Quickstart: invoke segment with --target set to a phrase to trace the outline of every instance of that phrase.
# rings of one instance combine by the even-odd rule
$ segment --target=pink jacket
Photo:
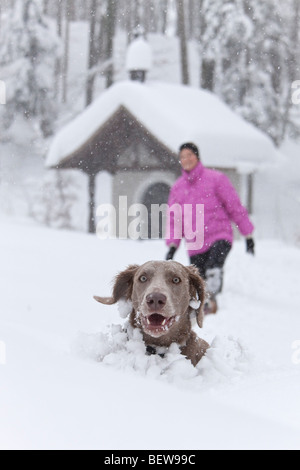
[[[176,181],[171,190],[168,203],[170,209],[175,203],[177,208],[174,212],[170,211],[167,223],[167,246],[174,245],[179,247],[182,238],[186,238],[188,252],[190,256],[201,253],[207,252],[216,241],[223,240],[233,243],[233,231],[231,222],[235,223],[242,235],[247,236],[253,232],[254,227],[249,218],[247,210],[243,207],[236,191],[227,176],[220,172],[205,168],[200,161],[196,168],[190,172],[183,171],[182,176]],[[180,208],[181,215],[177,212]]]

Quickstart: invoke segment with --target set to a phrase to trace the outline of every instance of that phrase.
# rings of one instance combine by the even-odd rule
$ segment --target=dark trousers
[[[191,264],[195,265],[198,269],[200,274],[206,281],[208,293],[212,296],[215,296],[222,291],[223,283],[223,268],[227,257],[232,247],[228,241],[222,240],[216,242],[207,252],[193,256],[191,258]]]

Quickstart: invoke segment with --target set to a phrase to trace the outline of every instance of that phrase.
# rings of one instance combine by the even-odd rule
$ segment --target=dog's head
[[[142,329],[145,334],[153,338],[158,338],[172,335],[172,331],[188,329],[190,325],[190,314],[195,311],[198,325],[202,328],[203,320],[203,306],[205,298],[205,292],[204,283],[197,269],[193,266],[186,267],[174,261],[153,261],[140,266],[130,266],[116,277],[112,298],[94,297],[99,302],[110,306],[122,299],[132,302],[132,314],[134,318],[134,324]]]

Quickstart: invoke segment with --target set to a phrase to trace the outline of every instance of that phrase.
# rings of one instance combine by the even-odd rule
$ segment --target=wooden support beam
[[[96,182],[96,175],[94,174],[90,174],[88,175],[89,179],[89,233],[94,234],[96,230],[95,217],[95,202]]]

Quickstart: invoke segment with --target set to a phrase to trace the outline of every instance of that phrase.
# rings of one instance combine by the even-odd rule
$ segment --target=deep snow
[[[245,255],[244,242],[237,242],[227,264],[224,292],[220,299],[220,315],[206,318],[204,329],[196,332],[213,345],[207,358],[195,370],[173,347],[165,359],[145,356],[142,342],[137,334],[125,342],[119,327],[124,321],[119,314],[117,306],[109,307],[101,306],[92,299],[93,295],[110,295],[114,275],[130,263],[142,263],[150,259],[163,259],[166,250],[163,242],[102,241],[93,236],[48,230],[25,222],[14,222],[1,218],[0,246],[1,252],[0,280],[3,287],[1,294],[0,340],[6,344],[7,365],[0,365],[0,448],[178,449],[300,448],[300,365],[292,347],[300,334],[299,250],[277,241],[259,241],[255,258]],[[181,248],[176,260],[187,263],[185,251]]]

